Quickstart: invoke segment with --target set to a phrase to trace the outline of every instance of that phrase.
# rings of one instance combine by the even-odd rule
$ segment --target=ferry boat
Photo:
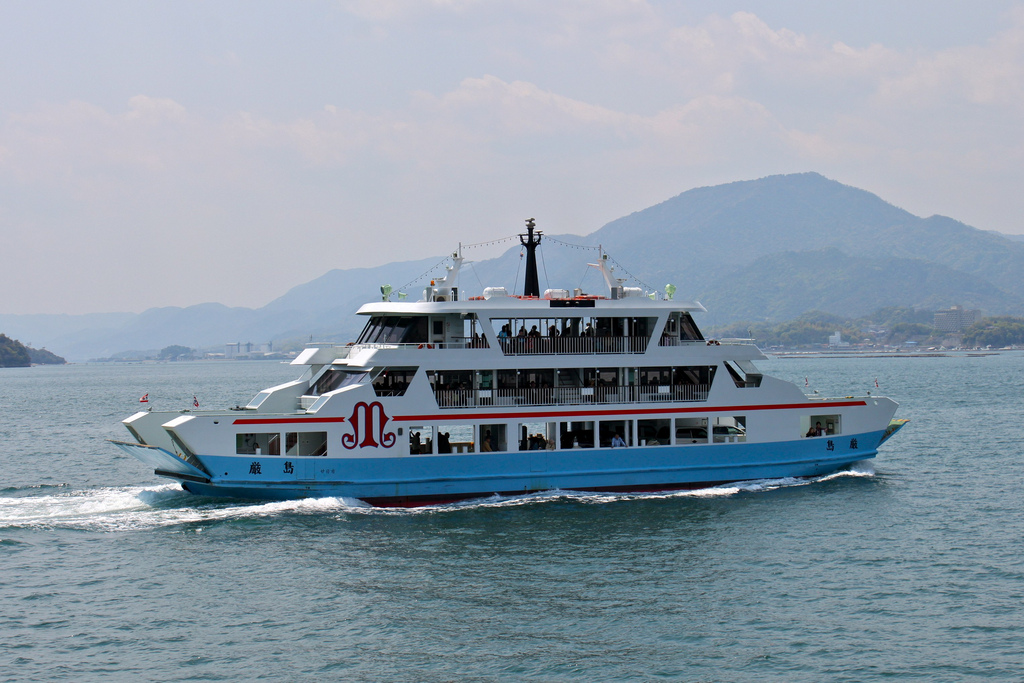
[[[260,391],[244,408],[220,410],[141,411],[122,421],[135,440],[113,443],[193,494],[259,499],[350,497],[378,506],[418,506],[500,494],[513,495],[548,490],[640,492],[680,490],[745,480],[824,475],[877,455],[878,447],[907,421],[893,419],[898,404],[882,396],[810,397],[794,384],[760,373],[753,361],[766,358],[750,340],[705,339],[691,315],[705,308],[698,302],[675,301],[672,285],[659,295],[623,285],[603,252],[596,261],[606,290],[599,295],[561,289],[539,290],[535,251],[542,237],[531,218],[520,238],[527,255],[524,294],[516,295],[501,287],[486,287],[479,296],[464,297],[458,282],[463,250],[453,253],[445,275],[430,282],[419,301],[393,300],[389,287],[382,287],[382,299],[357,310],[367,321],[356,341],[344,345],[322,344],[307,347],[292,363],[303,370],[299,379]]]

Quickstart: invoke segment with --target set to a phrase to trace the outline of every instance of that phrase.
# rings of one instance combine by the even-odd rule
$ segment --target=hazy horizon
[[[860,4],[838,7],[761,1],[670,3],[611,0],[606,3],[355,0],[304,4],[224,2],[165,5],[105,1],[84,6],[22,3],[0,6],[0,203],[2,314],[131,312],[209,302],[256,308],[334,268],[368,267],[446,253],[458,242],[483,241],[517,232],[529,215],[548,233],[590,234],[608,222],[697,187],[807,170],[871,192],[917,216],[946,215],[980,229],[1024,234],[1020,122],[1024,99],[1024,2]]]

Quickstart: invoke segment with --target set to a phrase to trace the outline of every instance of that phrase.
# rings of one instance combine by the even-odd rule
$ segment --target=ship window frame
[[[672,418],[646,418],[644,419],[638,419],[636,429],[637,441],[639,445],[654,447],[671,445],[672,427]],[[646,436],[646,429],[654,430],[654,436],[650,437]],[[652,439],[656,443],[651,443]]]
[[[385,317],[382,315],[372,315],[370,318],[357,339],[356,344],[370,343],[370,338],[379,334],[379,327],[382,323]]]
[[[281,437],[280,433],[252,433],[238,432],[236,435],[236,455],[256,455],[255,448],[259,447],[261,456],[281,456]]]
[[[705,339],[689,312],[685,311],[680,311],[679,330],[679,336],[682,341],[704,341]]]
[[[714,417],[711,424],[710,434],[712,439],[712,443],[718,444],[727,443],[743,443],[747,441],[747,419],[745,415],[735,415],[727,416],[723,415]],[[725,431],[731,428],[738,430],[739,435],[732,435]],[[727,422],[732,420],[732,425]]]
[[[532,450],[554,450],[555,446],[555,441],[554,436],[557,432],[557,422],[553,421],[539,420],[541,421],[518,422],[516,431],[518,444],[518,451],[522,452]],[[530,448],[531,442],[537,434],[544,440],[544,446],[541,448]]]
[[[372,372],[373,376],[371,385],[376,396],[381,397],[389,397],[404,396],[414,381],[419,371],[419,366],[385,366],[377,368]],[[383,386],[383,380],[393,381],[395,377],[400,377],[399,382],[405,386],[392,385],[390,389]]]
[[[800,433],[801,437],[806,438],[818,438],[816,437],[808,437],[807,434],[814,423],[818,421],[822,422],[826,430],[826,434],[821,436],[835,437],[834,436],[842,435],[842,414],[834,413],[836,414],[810,414],[801,416]]]
[[[379,332],[374,338],[369,340],[372,343],[387,343],[387,340],[397,326],[402,316],[393,315],[391,316],[384,316],[384,321]]]
[[[482,423],[477,426],[478,439],[480,446],[479,453],[502,452],[508,452],[507,433],[508,424],[504,423]],[[483,446],[485,435],[488,430],[490,430],[492,443],[490,450],[483,450]]]
[[[596,420],[570,420],[570,421],[559,421],[558,444],[559,448],[565,450],[574,449],[573,443],[576,442],[575,448],[585,449],[594,448],[594,439]],[[582,425],[578,430],[576,425]]]
[[[763,376],[751,362],[747,361],[725,360],[723,362],[734,383],[737,388],[756,388],[760,387]]]
[[[708,417],[678,417],[674,419],[674,427],[675,445],[687,445],[708,444]],[[699,436],[698,430],[703,431],[703,437]]]
[[[315,430],[317,431],[298,431],[285,433],[285,452],[288,457],[327,457],[329,449],[327,433],[326,431]],[[299,435],[320,435],[322,438],[318,441],[318,445],[316,449],[307,448],[303,448],[304,442]],[[295,448],[295,453],[288,452]],[[311,450],[314,452],[302,452]]]
[[[432,455],[434,447],[433,431],[433,427],[429,425],[410,425],[407,429],[408,436],[407,443],[408,453],[413,456],[422,455]],[[414,451],[412,447],[414,434],[419,440],[419,449]],[[427,432],[425,440],[422,435],[423,430]]]
[[[620,430],[626,447],[630,447],[634,446],[634,420],[628,419],[607,420],[601,419],[598,425],[598,447],[603,448],[617,448],[611,445],[612,436]]]
[[[322,396],[356,384],[361,383],[369,378],[369,371],[365,369],[354,369],[346,367],[339,367],[327,366],[311,384],[309,388],[311,396]]]

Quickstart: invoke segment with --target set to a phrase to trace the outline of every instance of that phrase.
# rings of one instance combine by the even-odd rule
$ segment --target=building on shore
[[[949,309],[937,311],[934,315],[934,326],[939,332],[954,333],[958,333],[962,332],[976,322],[981,316],[981,312],[975,309],[969,310],[965,309],[958,305],[954,305]]]
[[[844,348],[850,346],[849,342],[843,342],[840,331],[836,331],[833,335],[829,335],[828,340],[828,346],[831,348]]]
[[[273,352],[273,342],[267,342],[259,344],[255,344],[251,342],[230,342],[225,345],[225,358],[247,357],[256,354],[261,355]]]

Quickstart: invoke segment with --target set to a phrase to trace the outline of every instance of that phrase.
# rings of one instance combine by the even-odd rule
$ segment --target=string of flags
[[[489,241],[479,243],[467,244],[460,244],[462,249],[466,249],[492,245],[510,241],[517,239],[518,235],[509,236]]]
[[[419,276],[410,281],[398,289],[400,293],[416,282],[420,281],[448,261],[450,257],[447,256]]]

